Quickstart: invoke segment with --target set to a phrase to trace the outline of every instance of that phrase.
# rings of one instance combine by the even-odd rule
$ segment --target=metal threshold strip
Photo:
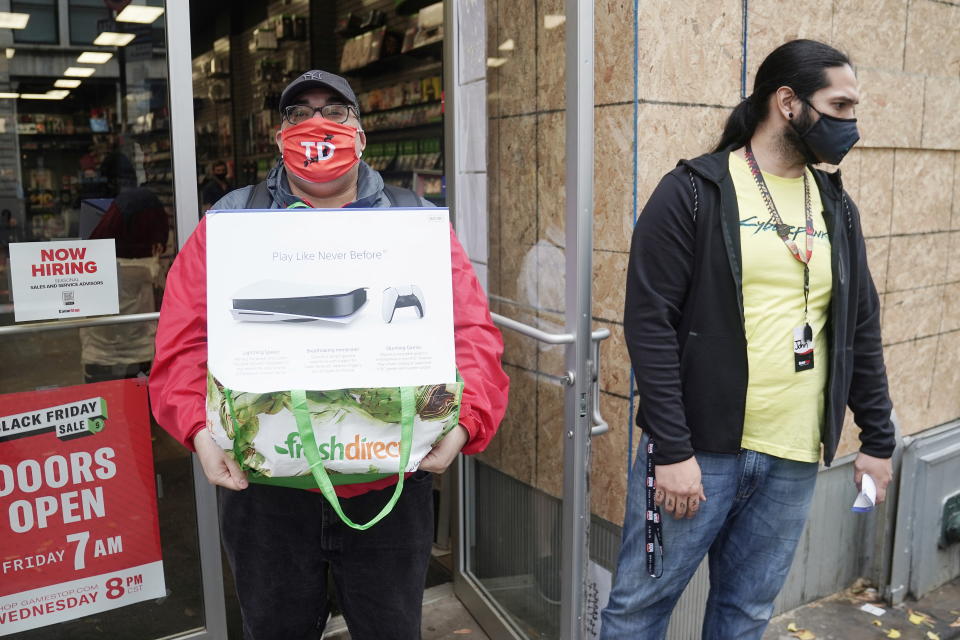
[[[51,331],[135,323],[154,321],[159,319],[159,312],[96,317],[92,318],[81,318],[69,320],[62,320],[16,325],[0,326],[0,336],[21,335]]]

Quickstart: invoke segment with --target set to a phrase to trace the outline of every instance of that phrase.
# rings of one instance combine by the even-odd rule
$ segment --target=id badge
[[[814,369],[814,343],[813,339],[807,340],[804,335],[804,325],[794,329],[793,336],[793,347],[795,363],[795,371],[798,372]]]

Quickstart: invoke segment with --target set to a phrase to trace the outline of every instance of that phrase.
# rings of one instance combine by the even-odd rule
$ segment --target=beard
[[[807,106],[803,105],[802,110],[796,119],[788,122],[779,135],[777,143],[778,152],[782,158],[793,164],[815,164],[819,161],[811,152],[802,138],[800,132],[805,132],[814,124],[813,119]]]

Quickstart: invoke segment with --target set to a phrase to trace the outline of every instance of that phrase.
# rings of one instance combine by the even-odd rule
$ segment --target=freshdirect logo
[[[400,442],[375,440],[369,441],[357,434],[352,442],[344,443],[338,441],[335,435],[331,436],[329,442],[323,442],[318,445],[321,460],[365,460],[394,458],[399,460],[400,454]],[[302,444],[299,433],[295,431],[289,433],[283,446],[275,445],[275,450],[278,454],[287,455],[293,459],[302,459]]]

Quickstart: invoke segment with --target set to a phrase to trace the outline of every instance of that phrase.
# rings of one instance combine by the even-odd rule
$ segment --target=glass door
[[[607,430],[598,410],[599,343],[610,334],[607,329],[593,331],[591,310],[593,163],[593,2],[487,0],[484,92],[461,86],[448,87],[456,132],[470,128],[469,117],[478,109],[485,113],[487,136],[487,279],[491,308],[505,340],[504,366],[511,379],[510,405],[497,437],[483,454],[460,461],[459,565],[456,580],[457,593],[493,637],[542,638],[586,638],[586,583],[590,516],[588,486],[591,437]],[[478,3],[455,3],[462,14],[447,21],[463,25]],[[462,71],[470,67],[471,48],[461,44],[457,63]],[[458,230],[464,225],[460,207],[456,210]],[[455,186],[456,202],[461,205],[462,186]],[[469,144],[462,134],[454,145]],[[457,168],[458,185],[466,179]]]
[[[193,149],[191,101],[175,71],[184,54],[189,88],[189,46],[168,45],[168,33],[189,34],[189,17],[182,3],[145,0],[106,3],[101,0],[15,0],[0,3],[0,191],[0,507],[5,516],[0,523],[0,635],[18,638],[226,637],[214,496],[188,451],[174,441],[150,417],[146,389],[166,271],[198,220],[193,158],[181,157],[180,149]],[[177,188],[174,161],[185,167],[189,190]]]

